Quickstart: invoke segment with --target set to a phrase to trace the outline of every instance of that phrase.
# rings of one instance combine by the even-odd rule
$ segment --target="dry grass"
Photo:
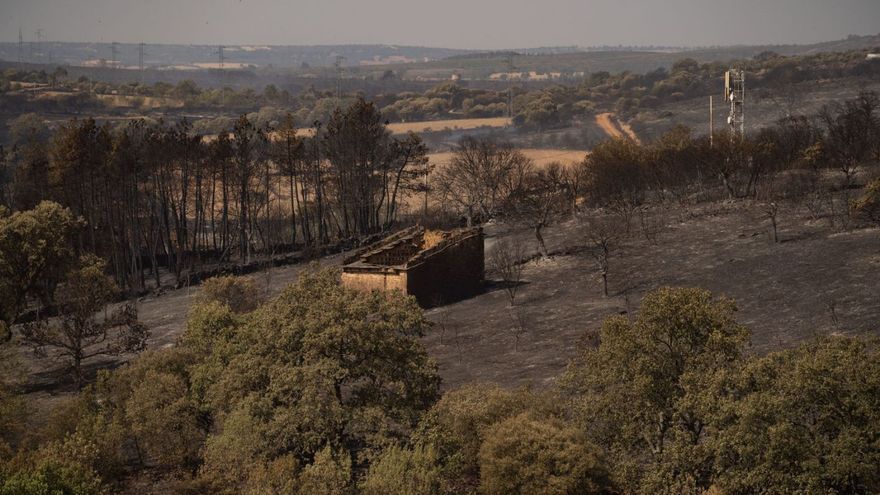
[[[144,96],[128,95],[110,95],[100,94],[94,96],[109,107],[124,108],[159,109],[160,108],[184,108],[184,100],[173,98]],[[42,91],[37,96],[38,99],[54,99],[71,95],[76,93],[60,91]]]
[[[487,127],[490,128],[502,128],[512,125],[512,119],[505,117],[497,117],[495,118],[482,118],[460,119],[395,123],[389,124],[388,129],[394,134],[404,134],[410,132],[420,133],[433,132],[437,132],[447,130],[469,130]]]
[[[388,130],[395,135],[405,134],[409,132],[420,133],[424,133],[437,132],[449,130],[470,130],[482,128],[503,128],[512,125],[512,119],[505,117],[491,118],[452,119],[444,120],[426,121],[395,123],[391,123],[387,125]],[[297,130],[297,136],[302,137],[310,137],[314,134],[314,130],[310,128],[302,128]]]
[[[544,149],[527,149],[518,149],[535,163],[536,167],[544,167],[556,161],[564,166],[572,166],[583,161],[588,152],[584,150]],[[455,152],[438,152],[427,154],[429,162],[433,167],[433,174],[448,165]],[[400,200],[403,211],[408,212],[420,211],[424,203],[424,196],[420,194],[412,194],[401,198]],[[429,193],[428,204],[433,207],[438,205],[439,197],[437,193]]]
[[[518,150],[534,162],[536,166],[542,167],[554,162],[558,162],[564,165],[569,165],[582,162],[588,152],[584,150],[550,149],[543,149],[525,148]],[[452,158],[454,154],[453,152],[440,152],[438,153],[430,153],[428,156],[429,162],[437,168],[447,165]]]
[[[610,138],[627,138],[635,142],[640,144],[641,142],[639,138],[629,124],[621,122],[613,113],[603,113],[596,116],[596,123]]]
[[[424,233],[424,240],[423,249],[428,249],[432,248],[436,246],[442,242],[444,238],[443,232],[434,230],[426,230]]]
[[[184,101],[180,99],[160,97],[140,96],[116,95],[97,95],[100,100],[114,107],[135,107],[152,109],[161,108],[184,108]]]

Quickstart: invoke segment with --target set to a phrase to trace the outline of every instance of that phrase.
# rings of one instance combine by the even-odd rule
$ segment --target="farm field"
[[[483,128],[502,128],[512,125],[512,119],[505,117],[496,117],[494,118],[481,118],[459,119],[397,123],[392,123],[388,125],[388,129],[394,134],[404,134],[409,132],[422,133],[436,132],[448,130],[469,130]]]
[[[559,162],[565,165],[569,165],[581,162],[589,151],[586,150],[552,149],[526,148],[518,150],[534,162],[536,166],[545,166],[554,162]],[[438,152],[428,154],[429,162],[437,167],[441,167],[449,163],[455,153],[451,152]]]
[[[429,133],[445,131],[460,131],[487,128],[500,129],[512,125],[512,119],[505,117],[489,118],[451,119],[443,120],[425,121],[394,123],[387,124],[387,128],[392,134],[397,135],[405,134],[409,132],[420,133]],[[297,136],[302,137],[309,137],[315,134],[312,128],[301,128],[297,130]]]

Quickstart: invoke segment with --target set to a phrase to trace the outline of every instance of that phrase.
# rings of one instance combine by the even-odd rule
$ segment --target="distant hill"
[[[329,67],[335,64],[338,56],[344,57],[341,62],[344,66],[422,62],[463,54],[467,50],[405,46],[379,45],[322,45],[316,46],[231,45],[223,47],[224,62],[227,67],[242,67],[246,66],[292,68],[309,67]],[[114,66],[114,43],[88,43],[44,42],[22,44],[21,57],[24,62],[39,64],[53,64],[79,66]],[[208,45],[144,44],[144,65],[149,68],[170,68],[187,69],[211,68],[219,62],[219,45]],[[115,66],[138,68],[140,60],[140,48],[138,44],[119,43],[115,45]],[[15,61],[19,59],[19,43],[0,43],[0,60]]]
[[[557,72],[573,74],[607,71],[613,73],[625,71],[643,73],[660,68],[669,68],[677,61],[684,58],[692,58],[701,63],[720,62],[751,58],[761,53],[770,51],[786,56],[861,50],[880,49],[880,35],[868,36],[852,36],[842,40],[803,45],[741,45],[721,47],[680,48],[666,47],[591,47],[573,51],[569,49],[534,51],[530,52],[521,50],[461,53],[442,60],[411,64],[397,70],[406,70],[406,78],[445,79],[455,73],[466,79],[482,79],[509,72],[511,62],[516,72]],[[375,67],[376,71],[389,67]]]
[[[749,58],[765,51],[772,51],[784,55],[795,55],[880,48],[880,35],[870,36],[851,36],[846,39],[806,45],[748,45],[694,48],[605,46],[585,47],[570,46],[526,48],[497,51],[486,51],[394,45],[231,45],[223,47],[225,68],[290,68],[294,69],[332,67],[340,56],[342,66],[380,70],[399,69],[403,63],[417,75],[429,75],[436,70],[444,78],[454,71],[463,72],[466,77],[480,78],[507,69],[508,55],[513,53],[515,67],[525,70],[640,72],[671,66],[675,61],[686,56],[702,62]],[[0,61],[17,62],[20,56],[23,62],[34,64],[105,67],[114,66],[136,68],[140,65],[140,48],[138,44],[82,43],[44,41],[40,43],[0,43]],[[144,45],[143,61],[146,68],[192,70],[216,68],[220,60],[219,45],[184,45],[148,43]]]

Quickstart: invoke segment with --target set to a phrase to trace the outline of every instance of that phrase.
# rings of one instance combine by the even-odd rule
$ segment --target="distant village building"
[[[880,53],[869,53],[871,54],[867,54],[867,60],[880,60]]]
[[[431,230],[416,226],[402,231],[363,249],[345,260],[342,272],[342,282],[344,286],[366,291],[377,290],[384,291],[397,290],[415,297],[421,306],[430,307],[467,298],[482,291],[484,279],[484,248],[482,228],[465,228],[448,231]]]
[[[494,81],[513,80],[546,81],[549,80],[557,80],[562,78],[563,74],[560,72],[544,72],[531,71],[527,72],[510,72],[494,73],[490,74],[489,79]]]

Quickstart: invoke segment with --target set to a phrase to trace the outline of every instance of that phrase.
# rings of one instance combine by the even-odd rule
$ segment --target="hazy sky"
[[[554,45],[706,45],[804,43],[837,39],[853,34],[877,34],[880,30],[880,0],[530,0],[57,0],[0,0],[0,41],[17,41],[19,26],[26,41],[33,38],[35,29],[43,29],[45,39],[65,41],[101,41],[210,44],[310,44],[378,43],[486,49],[493,48],[521,48]]]

